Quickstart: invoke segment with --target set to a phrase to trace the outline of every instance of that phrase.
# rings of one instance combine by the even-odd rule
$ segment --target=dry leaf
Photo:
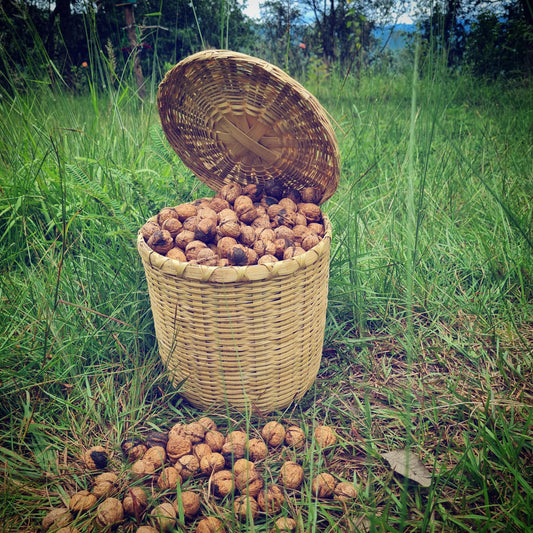
[[[417,455],[405,449],[398,450],[394,450],[381,455],[387,460],[394,471],[418,483],[424,487],[429,487],[431,483],[431,474],[425,467]]]

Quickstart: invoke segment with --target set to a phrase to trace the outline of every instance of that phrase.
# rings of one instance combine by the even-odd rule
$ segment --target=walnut
[[[95,477],[94,482],[93,480],[94,485],[91,491],[98,499],[111,496],[116,492],[117,488],[116,484],[118,477],[115,473],[111,472],[105,472]]]
[[[95,505],[97,501],[97,497],[86,490],[81,490],[72,495],[69,502],[69,510],[76,512],[82,512],[88,510]]]
[[[225,443],[229,443],[241,445],[244,447],[246,446],[248,439],[248,435],[243,431],[235,430],[228,433],[225,439]]]
[[[207,431],[204,437],[204,442],[209,445],[213,452],[217,452],[221,450],[223,446],[225,440],[224,435],[220,432],[216,430]]]
[[[266,229],[266,228],[270,229],[270,218],[266,212],[266,210],[264,215],[258,215],[258,217],[251,223],[251,227],[253,227],[257,235],[262,229]],[[258,210],[259,212],[259,208],[255,208]]]
[[[264,255],[258,259],[258,264],[266,264],[276,262],[278,262],[278,258],[274,255],[270,254],[266,254]]]
[[[259,515],[259,508],[258,504],[256,500],[253,496],[247,495],[242,495],[234,500],[233,507],[236,518],[242,521],[246,521],[249,516],[252,520],[256,520]]]
[[[234,206],[234,210],[236,214],[240,221],[249,224],[253,222],[258,215],[257,211],[254,205],[252,199],[248,196],[242,195],[235,199]]]
[[[181,465],[181,469],[180,473],[183,480],[186,480],[195,475],[199,471],[200,467],[200,463],[197,457],[191,454],[180,457],[175,464]]]
[[[197,457],[201,464],[201,462],[202,458],[212,453],[214,453],[213,452],[209,445],[204,442],[197,444],[193,446],[193,454]]]
[[[283,425],[276,421],[270,421],[263,427],[261,431],[261,435],[269,447],[276,447],[283,443],[285,437],[286,431]]]
[[[311,234],[311,233],[306,225],[298,224],[299,225],[295,225],[292,229],[295,242],[300,243],[302,242],[305,237]]]
[[[286,239],[290,241],[291,243],[293,242],[295,238],[294,233],[292,229],[287,227],[288,226],[279,226],[274,229],[274,236],[275,236],[274,240],[277,239]]]
[[[247,248],[241,244],[237,244],[231,248],[228,252],[227,259],[231,265],[240,266],[244,266],[248,264],[248,259]]]
[[[210,218],[202,218],[198,223],[194,230],[195,239],[207,243],[211,242],[214,240],[217,233],[217,228],[216,219],[214,220]]]
[[[236,239],[240,236],[241,230],[241,225],[238,220],[228,220],[226,216],[226,219],[218,225],[217,230],[219,237],[231,237]]]
[[[235,487],[243,494],[250,495],[248,496],[256,497],[264,486],[264,481],[260,474],[254,467],[250,469],[245,469],[235,476]]]
[[[200,468],[203,475],[209,476],[213,473],[224,469],[225,465],[225,459],[223,455],[217,452],[213,452],[203,456],[200,460]]]
[[[303,480],[304,474],[303,468],[298,464],[292,461],[286,461],[281,467],[279,476],[280,482],[285,488],[290,489],[297,489],[301,484]]]
[[[258,259],[258,254],[251,248],[247,247],[245,251],[247,256],[247,264],[249,265],[253,265],[257,263]]]
[[[121,444],[121,449],[125,456],[127,457],[128,461],[132,462],[138,459],[142,458],[147,449],[146,445],[145,445],[138,439],[125,439]]]
[[[205,427],[201,423],[197,422],[191,422],[185,426],[184,431],[185,429],[185,435],[188,437],[192,444],[200,443],[204,438],[206,431]]]
[[[292,211],[285,208],[282,208],[273,219],[274,226],[285,226],[291,228],[294,226],[296,218],[296,212]]]
[[[174,209],[178,215],[179,220],[182,222],[189,218],[197,215],[197,207],[190,203],[184,203],[174,207]]]
[[[291,198],[285,197],[281,199],[280,198],[279,204],[280,206],[288,211],[295,212],[297,211],[297,203],[292,200]]]
[[[228,183],[223,186],[219,191],[218,196],[226,200],[231,204],[233,204],[236,198],[242,194],[242,187],[237,183]]]
[[[132,464],[131,471],[132,477],[135,479],[140,479],[149,476],[153,475],[155,472],[155,468],[154,464],[143,459],[139,459]]]
[[[301,201],[304,203],[320,204],[323,194],[322,189],[315,187],[306,187],[300,191]]]
[[[295,448],[300,448],[304,446],[305,442],[305,434],[303,430],[298,426],[292,425],[287,428],[285,436],[285,441],[286,445],[291,446]]]
[[[218,213],[225,209],[229,209],[230,205],[228,201],[218,196],[215,196],[211,201],[209,205],[209,207],[217,213]]]
[[[228,221],[238,222],[238,217],[234,210],[230,208],[223,210],[217,214],[218,224],[221,225]]]
[[[257,501],[259,506],[261,510],[267,514],[273,515],[279,513],[283,504],[285,500],[282,489],[277,485],[273,484],[268,486],[265,490],[260,491],[257,497]]]
[[[176,237],[174,241],[175,245],[176,246],[185,251],[186,246],[191,242],[195,240],[195,236],[194,231],[186,230],[182,230]]]
[[[221,520],[215,517],[205,517],[199,521],[196,527],[195,533],[226,533],[226,530]]]
[[[148,246],[154,251],[164,256],[174,245],[174,240],[171,235],[169,231],[165,230],[161,230],[154,232],[147,242]]]
[[[175,238],[177,234],[181,231],[182,227],[182,223],[180,222],[178,218],[170,218],[166,220],[165,220],[161,226],[161,230],[164,230],[169,231],[170,235],[171,233],[172,238]]]
[[[93,446],[85,451],[83,458],[85,464],[89,470],[98,470],[106,468],[108,461],[108,454],[104,447],[100,446]]]
[[[174,503],[174,508],[178,517],[180,514],[180,506],[182,510],[184,517],[189,520],[193,519],[198,513],[200,509],[201,502],[200,497],[196,492],[192,491],[182,491],[179,497]]]
[[[175,247],[168,251],[166,255],[167,258],[182,262],[187,262],[187,260],[186,256],[184,252],[180,247],[176,246]]]
[[[179,216],[175,209],[171,207],[166,207],[162,209],[158,212],[157,218],[157,222],[161,227],[165,221],[171,218],[176,218],[179,222]]]
[[[234,476],[232,472],[228,470],[219,470],[221,471],[214,472],[211,477],[211,489],[213,493],[216,497],[222,498],[233,492],[234,488]]]
[[[59,508],[54,508],[49,511],[42,520],[41,524],[43,532],[45,532],[49,529],[55,530],[66,526],[73,521],[74,517],[68,508],[62,507],[57,507]]]
[[[198,240],[194,240],[187,245],[185,249],[185,253],[188,261],[195,260],[197,259],[198,254],[200,250],[207,248],[207,244],[202,241]]]
[[[205,206],[199,209],[198,208],[197,216],[198,216],[200,220],[207,219],[213,220],[216,226],[216,224],[218,220],[218,215],[216,211],[210,207]]]
[[[302,202],[301,195],[300,191],[296,189],[290,189],[285,192],[284,197],[287,198],[291,199],[295,204],[297,204]]]
[[[159,469],[165,462],[167,457],[165,447],[157,445],[150,448],[146,452],[143,457],[143,460],[148,463],[152,463],[155,470]]]
[[[176,468],[170,466],[164,468],[158,478],[157,483],[158,487],[163,490],[172,489],[176,489],[177,485],[181,485],[182,481],[180,474]]]
[[[237,243],[236,239],[232,237],[226,236],[220,239],[217,244],[217,248],[218,254],[221,258],[227,258],[229,252]],[[240,231],[240,225],[239,227],[239,233]]]
[[[307,226],[308,224],[307,219],[302,213],[296,212],[294,216],[294,225],[300,225]]]
[[[159,431],[150,431],[145,438],[145,442],[148,447],[155,447],[157,446],[165,448],[168,441],[168,433]]]
[[[313,203],[299,203],[298,206],[298,212],[304,215],[308,222],[320,222],[322,218],[322,213],[320,208],[317,204]]]
[[[168,440],[176,436],[186,436],[185,429],[187,424],[181,423],[177,423],[172,426],[168,432]]]
[[[268,241],[272,242],[276,239],[276,235],[274,230],[269,226],[268,227],[262,228],[256,231],[256,239],[259,240]]]
[[[268,453],[268,448],[264,441],[257,438],[253,438],[248,440],[247,448],[249,456],[251,461],[255,462],[263,460],[267,457]]]
[[[273,241],[264,240],[258,239],[254,244],[252,249],[255,251],[259,258],[267,254],[273,255],[276,250]]]
[[[136,486],[128,489],[123,499],[122,506],[123,504],[124,511],[127,515],[134,516],[137,518],[141,516],[144,512],[148,506],[148,498],[146,492],[140,487]]]
[[[213,419],[210,419],[212,418],[205,416],[207,417],[201,417],[197,422],[203,427],[205,431],[213,431],[217,430],[217,426]]]
[[[225,442],[220,452],[225,458],[226,465],[230,465],[236,460],[244,457],[246,452],[246,445],[239,442]]]
[[[106,499],[98,506],[96,514],[96,524],[102,527],[113,526],[121,522],[124,517],[124,512],[122,504],[118,499],[111,497]]]
[[[274,221],[277,216],[279,212],[284,208],[278,204],[280,203],[278,203],[270,205],[267,209],[267,213],[271,221]]]
[[[321,448],[325,448],[331,446],[335,444],[337,440],[337,436],[332,428],[328,426],[317,426],[314,431],[314,436],[317,443]]]
[[[270,180],[265,183],[264,187],[265,195],[276,198],[278,200],[282,198],[284,193],[284,188],[283,184],[276,180]]]
[[[293,258],[301,255],[305,253],[307,251],[302,248],[298,246],[291,246],[285,250],[285,251],[283,255],[283,260]]]
[[[150,526],[140,526],[136,529],[135,533],[160,533],[160,531]]]
[[[311,232],[302,240],[301,247],[302,248],[306,251],[308,251],[319,243],[321,239],[320,238],[317,234]]]
[[[308,224],[308,228],[311,232],[315,233],[320,236],[323,237],[325,233],[325,229],[323,224],[315,222]]]
[[[225,267],[230,266],[230,264],[227,258],[220,258],[218,264],[219,267]]]
[[[253,202],[259,202],[264,192],[264,186],[261,184],[247,184],[242,190],[242,194],[250,197]]]
[[[195,261],[198,264],[208,266],[217,266],[219,260],[219,256],[215,252],[209,248],[207,248],[199,251]]]
[[[199,223],[200,219],[197,215],[190,217],[183,221],[182,226],[183,230],[187,231],[191,231],[194,232]]]
[[[355,498],[357,495],[357,491],[353,484],[346,482],[340,482],[336,484],[334,491],[334,499],[340,501],[344,501]]]
[[[272,196],[271,196],[266,195],[261,198],[260,203],[263,207],[268,210],[268,206],[269,208],[270,206],[278,203],[279,199]]]
[[[155,231],[158,231],[162,228],[154,221],[147,221],[141,228],[141,233],[145,241],[149,241],[148,240]]]
[[[279,238],[274,240],[275,252],[273,255],[275,255],[278,259],[282,260],[286,249],[291,247],[294,244],[291,240],[283,238]]]
[[[193,205],[194,205],[199,209],[206,207],[209,207],[211,200],[211,198],[207,197],[204,197],[194,200]]]
[[[247,470],[251,470],[255,469],[255,464],[251,461],[245,458],[240,458],[235,461],[233,465],[233,472],[235,476],[239,475],[242,471]]]
[[[163,532],[171,531],[174,529],[176,522],[176,512],[173,505],[170,503],[166,502],[156,506],[150,513],[152,521],[157,530]]]
[[[324,472],[319,474],[313,479],[312,484],[312,492],[316,497],[321,498],[330,498],[333,494],[336,484],[335,478],[331,474]]]
[[[241,227],[239,239],[240,243],[248,247],[252,247],[256,239],[256,235],[255,231],[252,227],[245,224],[241,224]]]
[[[186,436],[173,434],[169,439],[167,443],[166,449],[169,460],[174,463],[181,457],[191,453],[192,445],[190,440]]]
[[[275,523],[275,527],[271,531],[271,533],[290,533],[296,530],[297,525],[295,520],[289,517],[279,517]]]

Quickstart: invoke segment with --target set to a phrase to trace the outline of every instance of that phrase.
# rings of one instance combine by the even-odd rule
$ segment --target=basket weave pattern
[[[278,180],[290,188],[319,187],[324,191],[322,203],[331,197],[338,186],[339,170],[339,154],[334,132],[324,110],[314,96],[280,69],[260,59],[229,51],[212,50],[197,53],[183,60],[169,71],[159,86],[158,105],[163,130],[168,140],[185,164],[205,183],[217,192],[227,182],[237,182],[242,185]]]
[[[276,263],[243,267],[209,267],[178,262],[155,253],[149,248],[140,234],[137,243],[146,275],[160,354],[174,384],[191,404],[201,408],[218,407],[225,402],[237,409],[254,408],[261,412],[268,412],[285,407],[305,394],[315,380],[321,360],[327,303],[331,225],[325,216],[326,235],[318,245],[301,256]]]

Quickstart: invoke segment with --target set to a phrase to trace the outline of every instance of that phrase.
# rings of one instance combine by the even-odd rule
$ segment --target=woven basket
[[[326,235],[319,244],[301,256],[275,263],[242,267],[210,267],[179,262],[165,257],[151,250],[140,234],[137,242],[146,275],[160,354],[175,386],[179,386],[180,393],[197,407],[210,408],[227,404],[239,410],[253,408],[264,413],[285,407],[305,394],[315,380],[321,361],[327,303],[331,226],[325,216]]]
[[[146,274],[159,351],[173,383],[191,404],[205,409],[227,405],[240,410],[253,409],[265,413],[284,408],[305,394],[315,380],[321,361],[327,303],[331,225],[324,214],[325,235],[319,244],[301,256],[271,264],[240,267],[207,267],[169,259],[151,250],[139,232],[137,244]],[[233,52],[212,50],[190,56],[169,71],[159,87],[158,104],[163,130],[174,150],[199,179],[218,192],[226,182],[263,183],[274,179],[291,188],[318,187],[323,191],[322,203],[337,189],[339,177],[339,154],[335,136],[324,110],[312,95],[278,68],[259,59]]]

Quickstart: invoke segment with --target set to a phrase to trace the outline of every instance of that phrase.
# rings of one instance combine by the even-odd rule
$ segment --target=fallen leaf
[[[429,487],[431,483],[431,474],[425,467],[417,455],[405,449],[401,449],[399,450],[395,450],[382,454],[382,455],[389,463],[393,471],[394,471],[418,483],[424,487]]]

